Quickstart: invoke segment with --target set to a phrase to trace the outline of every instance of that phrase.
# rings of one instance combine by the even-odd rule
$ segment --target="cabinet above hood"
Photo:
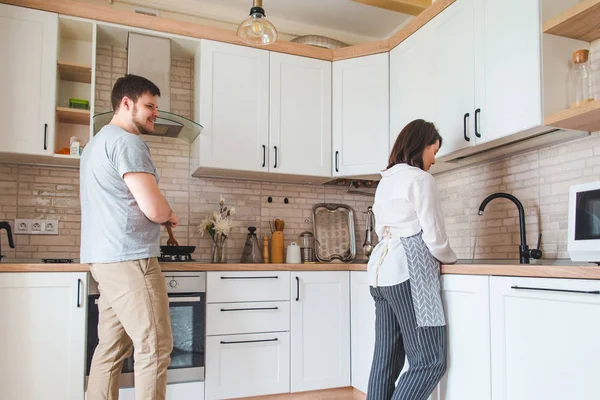
[[[198,123],[183,116],[170,112],[171,92],[171,40],[167,38],[145,35],[129,32],[127,38],[127,73],[142,76],[150,80],[157,85],[161,92],[159,100],[159,115],[154,125],[155,131],[150,135],[179,138],[191,144],[200,133],[203,127]],[[113,111],[96,114],[93,119],[94,135],[112,119]]]

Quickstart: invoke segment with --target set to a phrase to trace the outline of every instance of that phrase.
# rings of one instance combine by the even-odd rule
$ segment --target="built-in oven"
[[[203,381],[205,376],[205,323],[206,301],[206,272],[164,272],[168,295],[173,341],[173,349],[171,355],[171,362],[167,371],[167,383]],[[98,325],[99,317],[98,304],[99,294],[97,283],[91,279],[89,292],[86,381],[89,375],[93,354],[98,342]],[[134,387],[134,359],[133,354],[124,361],[120,381],[120,387]]]
[[[575,185],[570,188],[569,205],[568,230],[568,251],[570,258],[574,261],[594,262],[600,264],[600,181],[593,182]]]

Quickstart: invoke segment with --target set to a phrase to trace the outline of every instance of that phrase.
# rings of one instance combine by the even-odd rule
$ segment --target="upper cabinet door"
[[[476,85],[475,108],[472,112],[477,115],[478,124],[475,128],[480,135],[476,139],[476,143],[483,143],[522,131],[543,124],[542,115],[541,93],[540,14],[538,0],[475,0],[475,23]]]
[[[416,119],[423,119],[434,122],[433,107],[434,89],[432,77],[432,71],[435,66],[431,63],[432,33],[432,24],[428,23],[390,51],[390,120],[389,145],[391,150],[400,131],[410,122]]]
[[[318,176],[331,176],[331,62],[303,57],[270,52],[270,113],[269,172]]]
[[[206,40],[202,40],[200,62],[199,85],[196,89],[200,91],[199,120],[204,128],[196,143],[199,147],[199,165],[205,167],[250,171],[268,171],[268,128],[269,104],[268,100],[269,76],[269,51]]]
[[[0,67],[0,118],[3,124],[0,133],[1,151],[25,154],[52,155],[54,148],[55,105],[57,49],[58,19],[56,14],[18,7],[0,4],[0,52],[3,56]]]
[[[434,121],[443,139],[443,144],[437,156],[442,156],[472,145],[475,137],[472,126],[474,107],[475,74],[474,69],[475,56],[474,51],[474,0],[458,0],[446,9],[433,20],[434,24],[432,65],[434,84]]]
[[[389,149],[388,145],[389,119],[389,53],[373,55],[334,62],[333,71],[333,176],[345,176],[375,174],[386,167]]]

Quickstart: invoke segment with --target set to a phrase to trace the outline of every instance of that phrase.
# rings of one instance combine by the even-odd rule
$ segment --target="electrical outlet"
[[[16,219],[15,222],[15,234],[28,234],[29,232],[29,220],[21,219]]]
[[[58,220],[29,219],[15,219],[15,234],[37,234],[54,235],[58,234]]]

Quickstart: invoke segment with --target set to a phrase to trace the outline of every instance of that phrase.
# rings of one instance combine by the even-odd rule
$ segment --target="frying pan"
[[[194,253],[196,246],[160,246],[161,253],[165,255],[182,255]]]

